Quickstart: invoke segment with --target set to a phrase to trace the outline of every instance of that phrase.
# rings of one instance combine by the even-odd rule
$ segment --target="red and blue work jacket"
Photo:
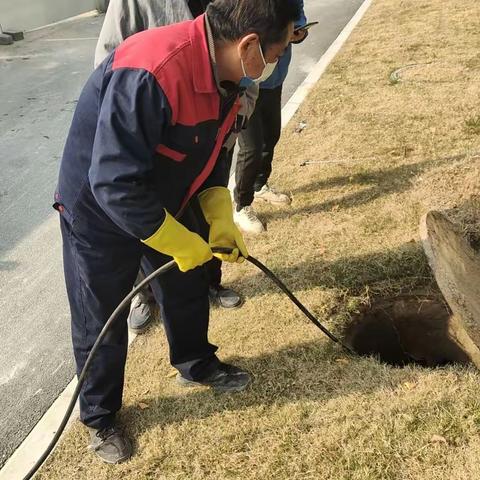
[[[232,128],[239,108],[238,89],[226,95],[220,94],[213,72],[207,40],[204,14],[194,20],[144,31],[127,39],[93,72],[80,96],[66,143],[61,164],[55,206],[68,220],[74,221],[84,208],[78,208],[83,203],[91,210],[101,209],[103,213],[127,234],[142,239],[148,238],[161,226],[165,218],[164,209],[177,216],[194,194],[212,186],[225,186],[228,179],[227,162],[218,159],[225,138]]]

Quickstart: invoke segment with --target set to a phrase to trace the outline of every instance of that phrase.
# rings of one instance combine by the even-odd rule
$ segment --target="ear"
[[[252,52],[257,51],[259,42],[259,37],[257,33],[250,33],[241,38],[237,46],[237,50],[239,55],[244,61],[248,61],[250,56]]]

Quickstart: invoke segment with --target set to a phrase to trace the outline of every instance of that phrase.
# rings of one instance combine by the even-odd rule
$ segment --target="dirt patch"
[[[410,364],[415,364],[427,367],[443,366],[449,364],[470,364],[470,358],[454,336],[456,323],[449,308],[441,299],[429,296],[402,296],[391,299],[378,300],[355,315],[351,324],[347,327],[345,335],[346,341],[359,355],[374,356],[382,361],[395,366],[404,366]]]

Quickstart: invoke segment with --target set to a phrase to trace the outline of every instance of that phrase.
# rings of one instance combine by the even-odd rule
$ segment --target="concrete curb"
[[[101,15],[97,10],[91,10],[86,12],[64,19],[45,25],[28,30],[27,29],[27,33],[34,32],[66,23],[78,20],[85,18],[94,17]]]
[[[23,478],[33,466],[50,442],[58,427],[72,397],[77,381],[75,377],[68,385],[43,416],[34,428],[8,460],[0,472],[0,480],[19,480]],[[72,414],[70,422],[79,415],[76,409]],[[66,428],[67,431],[69,425]]]
[[[0,480],[21,480],[26,475],[43,453],[54,436],[72,398],[77,382],[76,376],[67,386],[64,390],[42,417],[33,429],[8,460],[0,471]],[[64,433],[68,431],[70,424],[79,417],[78,402],[65,429]],[[129,332],[129,346],[136,337],[136,335]]]
[[[76,380],[74,378],[48,410],[0,471],[0,480],[19,480],[25,476],[49,444],[63,416],[75,388]],[[282,109],[282,129],[287,125],[309,93],[348,38],[374,0],[365,0],[338,36]],[[129,344],[134,340],[135,336],[131,336],[129,340]],[[81,16],[93,15],[91,11]]]

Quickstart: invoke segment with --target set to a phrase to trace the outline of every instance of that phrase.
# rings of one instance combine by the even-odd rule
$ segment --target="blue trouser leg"
[[[120,302],[131,290],[137,274],[140,262],[141,246],[137,240],[109,243],[110,235],[96,232],[90,228],[87,237],[83,231],[77,231],[61,216],[61,227],[63,239],[64,268],[67,291],[71,310],[71,320],[72,340],[78,376],[86,361],[89,352],[109,316]],[[128,339],[127,322],[128,308],[126,308],[114,324],[97,352],[80,395],[80,418],[86,425],[97,428],[103,428],[112,424],[116,413],[121,407]]]
[[[124,234],[101,213],[89,208],[72,223],[61,216],[65,277],[71,312],[72,326],[72,339],[77,370],[79,374],[96,339],[111,313],[131,290],[138,272],[141,257],[143,253],[142,266],[147,274],[172,259],[145,246],[138,240]],[[207,375],[219,362],[215,355],[216,347],[207,341],[209,309],[207,277],[203,266],[185,273],[174,269],[151,283],[157,300],[162,304],[166,332],[170,347],[171,362],[187,379],[200,379]],[[121,408],[128,337],[126,320],[128,313],[127,307],[114,324],[97,352],[80,395],[80,419],[88,426],[102,428],[112,424],[116,413]],[[188,228],[197,231],[196,217],[188,209],[182,221]]]

